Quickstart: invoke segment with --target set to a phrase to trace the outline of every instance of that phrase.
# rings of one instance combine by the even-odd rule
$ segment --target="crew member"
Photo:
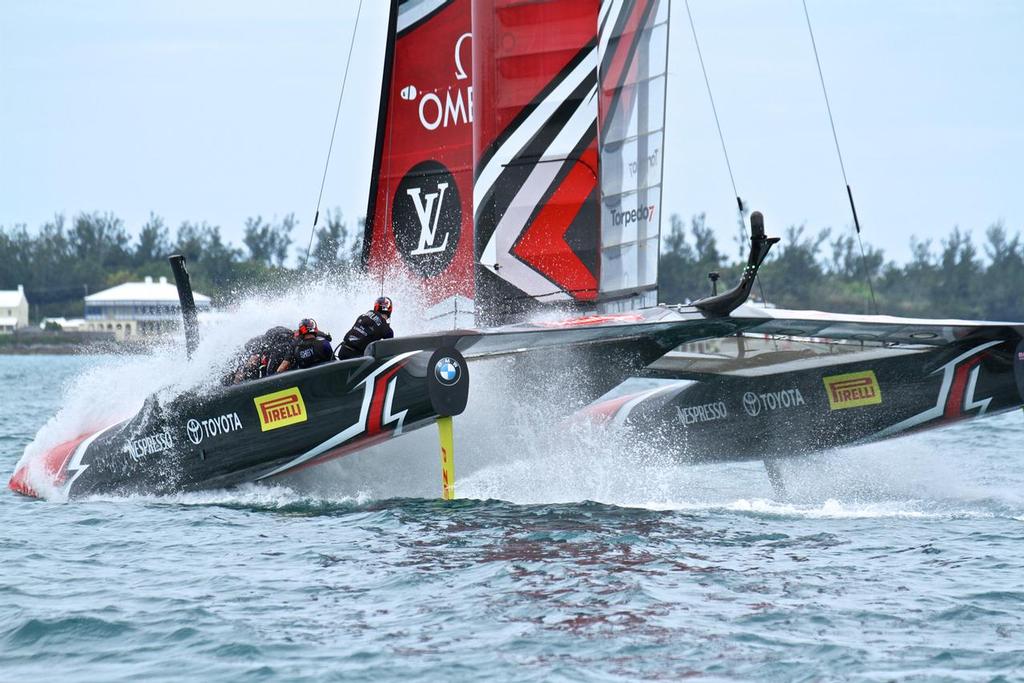
[[[276,372],[280,373],[292,368],[305,369],[333,359],[333,350],[331,344],[331,335],[319,330],[315,320],[306,318],[301,321],[289,355],[278,365]]]
[[[262,378],[274,374],[282,361],[289,357],[296,335],[289,327],[277,326],[264,333],[258,370],[258,376]]]
[[[290,352],[294,333],[288,327],[276,326],[259,335],[248,340],[243,347],[237,359],[235,369],[224,377],[224,384],[229,385],[263,377],[273,373],[280,363]]]
[[[342,360],[362,356],[370,343],[378,340],[392,338],[394,334],[389,322],[393,308],[392,300],[388,297],[381,296],[375,301],[373,310],[359,316],[353,326],[345,336],[337,352],[338,359]]]

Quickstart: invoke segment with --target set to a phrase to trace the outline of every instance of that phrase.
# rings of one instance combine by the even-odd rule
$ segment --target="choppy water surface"
[[[288,488],[259,488],[167,498],[40,502],[0,492],[0,679],[319,680],[474,680],[591,680],[768,678],[780,680],[944,678],[1011,680],[1024,676],[1024,422],[1014,413],[885,444],[842,451],[787,466],[790,497],[776,501],[759,464],[683,468],[648,454],[637,458],[628,444],[540,443],[535,439],[482,440],[469,423],[457,459],[459,502],[435,501],[437,456],[426,431],[410,436],[400,452],[369,453],[314,471]],[[67,382],[110,359],[0,357],[0,468],[5,482],[25,447],[74,390]],[[109,394],[132,392],[116,375]]]

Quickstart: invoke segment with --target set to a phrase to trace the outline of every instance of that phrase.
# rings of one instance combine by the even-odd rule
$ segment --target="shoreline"
[[[78,355],[109,355],[115,353],[124,353],[126,349],[116,349],[106,346],[86,346],[70,344],[43,344],[38,345],[6,345],[0,346],[0,356],[20,356],[53,355],[65,356]]]
[[[130,354],[135,355],[145,353],[149,347],[141,344],[121,343],[107,340],[101,341],[90,340],[84,341],[65,340],[61,341],[11,342],[0,339],[0,356],[24,356],[47,355],[69,356],[74,355],[117,355]]]

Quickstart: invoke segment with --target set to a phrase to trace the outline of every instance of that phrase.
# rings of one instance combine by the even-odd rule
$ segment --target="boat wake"
[[[1024,481],[1006,481],[1006,468],[994,462],[1005,455],[996,445],[973,444],[969,457],[953,457],[952,444],[964,444],[964,434],[935,432],[779,461],[787,490],[774,491],[760,462],[740,462],[694,465],[681,464],[673,455],[677,450],[655,438],[640,443],[631,435],[577,425],[562,432],[524,439],[502,459],[494,457],[459,479],[459,496],[484,499],[495,498],[521,504],[540,504],[588,500],[617,506],[690,512],[727,512],[756,515],[817,518],[1019,518],[1024,511]],[[986,429],[1024,434],[1024,429],[1015,413],[991,418]],[[977,425],[964,425],[964,432],[977,431]]]
[[[787,488],[784,496],[772,489],[760,462],[689,465],[681,463],[660,444],[636,443],[634,436],[550,419],[545,408],[520,393],[520,400],[506,402],[494,395],[477,398],[457,421],[456,493],[460,499],[503,502],[521,506],[573,504],[586,501],[619,507],[699,515],[735,515],[774,519],[902,519],[906,520],[1005,519],[1024,521],[1024,501],[1013,481],[1000,485],[976,475],[980,469],[965,461],[950,461],[948,447],[937,447],[937,434],[927,434],[782,462]],[[223,506],[264,512],[312,515],[348,514],[374,507],[437,500],[440,490],[440,461],[434,430],[426,429],[283,479],[272,485],[249,485],[235,489],[129,499],[148,504]],[[1020,430],[1009,416],[994,418],[997,427]],[[984,450],[975,457],[986,459]]]

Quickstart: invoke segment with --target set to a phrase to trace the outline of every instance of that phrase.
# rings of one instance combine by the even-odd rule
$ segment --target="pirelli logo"
[[[261,426],[263,432],[307,421],[307,415],[302,396],[298,388],[294,387],[288,389],[257,397],[254,400]]]
[[[877,404],[882,404],[882,395],[874,371],[869,370],[823,378],[831,410],[837,410]]]

